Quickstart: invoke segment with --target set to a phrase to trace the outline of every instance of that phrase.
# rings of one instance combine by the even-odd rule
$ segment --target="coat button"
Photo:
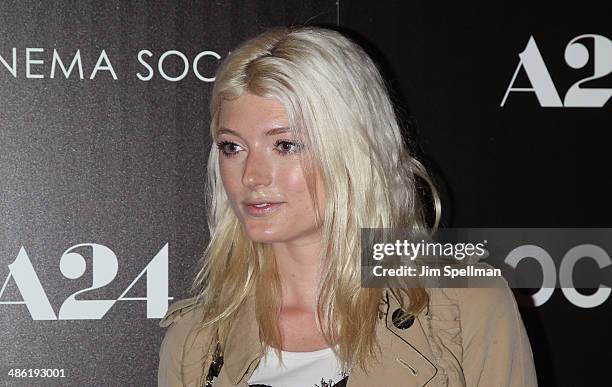
[[[399,308],[394,311],[392,315],[392,319],[393,325],[397,328],[402,329],[406,329],[410,328],[413,324],[415,319],[414,315],[408,316],[407,312],[400,308]]]

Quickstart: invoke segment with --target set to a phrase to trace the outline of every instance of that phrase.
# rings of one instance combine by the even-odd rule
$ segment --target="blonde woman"
[[[194,283],[195,297],[173,304],[160,324],[168,329],[160,350],[159,386],[314,386],[535,386],[536,379],[530,345],[513,297],[508,287],[485,289],[381,289],[360,287],[360,228],[405,228],[427,230],[423,207],[416,189],[417,176],[430,183],[427,172],[405,147],[390,98],[377,67],[361,48],[338,32],[320,27],[274,28],[242,44],[225,59],[218,71],[211,99],[211,135],[214,141],[208,162],[209,186],[208,196],[210,240]],[[435,229],[439,220],[440,202],[433,188],[436,206]]]

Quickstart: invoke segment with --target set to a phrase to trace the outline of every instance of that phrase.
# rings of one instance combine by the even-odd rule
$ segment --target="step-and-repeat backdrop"
[[[155,385],[159,348],[164,332],[157,324],[173,300],[189,296],[188,290],[207,240],[204,197],[205,167],[210,143],[208,101],[218,64],[236,44],[271,26],[309,23],[336,26],[357,40],[377,59],[394,94],[402,118],[417,139],[426,162],[441,186],[447,227],[609,227],[612,212],[611,125],[612,111],[612,27],[609,9],[597,4],[516,2],[509,5],[443,5],[420,1],[272,1],[56,1],[0,1],[0,324],[0,385]],[[554,289],[535,299],[524,292],[521,309],[533,347],[540,385],[596,385],[604,379],[612,297],[587,298],[595,289],[575,293]],[[611,275],[605,268],[596,273],[603,277]]]

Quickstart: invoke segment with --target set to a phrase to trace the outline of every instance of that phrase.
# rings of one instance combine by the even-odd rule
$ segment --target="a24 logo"
[[[57,317],[54,311],[42,285],[24,248],[22,246],[16,258],[9,266],[9,273],[0,290],[0,300],[11,278],[16,284],[23,299],[22,301],[0,301],[1,305],[13,305],[17,304],[26,305],[31,315],[34,320],[66,320],[101,319],[117,301],[146,301],[147,309],[147,318],[162,318],[167,311],[168,303],[172,298],[168,296],[168,244],[164,245],[156,255],[122,293],[117,299],[105,300],[80,300],[75,297],[91,290],[102,288],[112,282],[118,273],[118,260],[113,251],[103,245],[92,243],[76,244],[68,249],[61,255],[59,267],[61,272],[65,278],[74,279],[80,278],[85,273],[86,263],[84,257],[74,250],[81,247],[90,247],[92,251],[92,285],[76,292],[67,297],[62,304]],[[129,297],[125,296],[139,280],[146,274],[146,297]]]
[[[504,107],[510,92],[533,92],[542,107],[587,107],[596,108],[603,107],[612,95],[612,88],[590,88],[581,86],[586,82],[605,77],[612,72],[612,41],[603,36],[594,34],[583,34],[572,39],[565,48],[564,56],[566,64],[575,69],[580,69],[586,66],[590,58],[589,50],[582,42],[590,38],[593,43],[593,74],[574,83],[567,91],[562,101],[536,43],[535,39],[531,35],[525,48],[519,55],[519,62],[502,100],[500,106]],[[513,87],[520,69],[524,70],[532,86],[525,88]]]

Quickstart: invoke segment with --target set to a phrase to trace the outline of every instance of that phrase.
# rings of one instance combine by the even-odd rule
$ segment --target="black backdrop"
[[[0,73],[0,321],[0,380],[11,384],[80,385],[154,385],[162,331],[157,325],[167,283],[169,298],[185,298],[207,239],[203,195],[208,139],[208,98],[212,83],[197,78],[212,77],[218,61],[238,43],[270,26],[303,23],[334,25],[366,46],[382,66],[404,120],[411,125],[425,158],[444,188],[444,223],[449,226],[492,227],[608,227],[611,210],[610,101],[601,107],[542,107],[534,92],[510,92],[500,107],[531,36],[562,101],[572,84],[594,74],[593,55],[611,69],[612,59],[588,37],[583,40],[591,58],[582,69],[570,68],[563,55],[572,38],[588,33],[611,39],[610,7],[588,2],[441,4],[422,1],[208,1],[186,2],[2,1],[0,7]],[[544,305],[521,307],[534,352],[541,386],[600,385],[606,380],[600,374],[607,366],[605,345],[610,345],[610,300],[595,308],[578,307],[557,289]],[[110,301],[111,306],[102,316],[61,314],[60,308],[71,294],[89,287],[97,287],[76,298]],[[7,373],[13,368],[63,368],[66,379],[12,379]],[[81,80],[76,66],[67,79],[54,61],[54,50],[67,67],[79,49],[84,74]],[[611,74],[581,85],[593,88],[612,88]],[[512,87],[530,88],[530,76],[521,68]],[[184,55],[190,67],[179,82],[165,79],[182,75]],[[129,287],[126,297],[150,299],[113,302]],[[94,273],[111,281],[93,282]],[[195,74],[193,60],[202,53]],[[161,58],[166,77],[156,67]],[[30,305],[15,303],[28,298]]]
[[[588,38],[582,42],[590,51],[590,61],[581,69],[570,68],[564,58],[565,48],[572,39],[583,34],[593,34],[612,39],[612,8],[609,2],[549,2],[517,1],[501,4],[497,2],[470,2],[384,1],[379,2],[353,1],[341,3],[340,24],[360,36],[385,65],[387,76],[404,108],[406,117],[414,127],[430,166],[445,184],[445,224],[456,227],[610,227],[612,187],[612,100],[599,108],[542,107],[533,92],[510,92],[502,108],[502,102],[519,62],[519,56],[532,36],[562,101],[571,84],[594,74],[593,56],[606,57],[607,72],[612,71],[612,55],[599,51],[593,55],[593,44]],[[612,299],[589,310],[576,306],[556,288],[551,298],[540,307],[526,306],[521,308],[534,353],[539,383],[545,386],[584,386],[608,384],[602,373],[609,365],[606,347],[612,345],[612,336],[608,331],[612,318]],[[580,85],[589,88],[612,88],[612,72],[603,77]],[[525,70],[521,67],[513,87],[530,88],[531,84]],[[585,294],[593,293],[592,289],[582,289]]]

